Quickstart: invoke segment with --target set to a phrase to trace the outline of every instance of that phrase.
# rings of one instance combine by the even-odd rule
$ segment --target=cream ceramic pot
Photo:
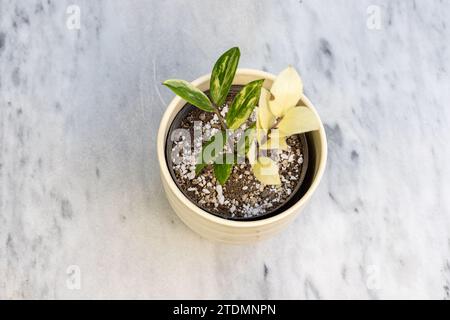
[[[161,121],[157,139],[157,152],[162,182],[166,195],[173,209],[184,223],[197,233],[206,238],[228,243],[240,244],[251,243],[268,237],[277,233],[289,224],[305,206],[318,186],[325,168],[327,156],[327,144],[326,137],[322,122],[320,122],[320,130],[313,132],[312,137],[313,145],[308,147],[316,156],[312,184],[302,198],[287,210],[269,218],[255,221],[233,221],[215,216],[203,210],[190,201],[179,189],[173,180],[168,168],[165,155],[165,148],[167,135],[172,122],[177,114],[187,102],[177,96],[170,103]],[[272,74],[261,71],[249,69],[238,69],[233,84],[238,85],[244,85],[254,80],[265,79],[264,86],[269,90],[275,78]],[[209,90],[210,73],[192,82],[194,86],[203,91]],[[308,106],[319,117],[315,109],[307,97],[303,96],[298,105]]]

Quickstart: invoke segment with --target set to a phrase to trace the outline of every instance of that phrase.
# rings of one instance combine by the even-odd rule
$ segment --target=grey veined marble
[[[450,81],[450,1],[359,1],[306,0],[298,1],[110,1],[0,0],[0,298],[302,298],[311,299],[344,298],[450,298]],[[241,67],[256,68],[276,73],[289,64],[295,65],[303,77],[307,94],[316,106],[326,126],[329,142],[329,162],[323,182],[306,210],[279,236],[254,246],[227,246],[206,241],[187,229],[170,208],[160,184],[155,152],[155,136],[163,111],[173,95],[159,83],[170,77],[193,79],[208,72],[219,53],[237,44],[242,50]],[[79,28],[73,16],[80,12]]]

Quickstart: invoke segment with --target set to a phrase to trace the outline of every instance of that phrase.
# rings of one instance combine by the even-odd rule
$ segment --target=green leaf
[[[260,80],[256,80],[249,83],[245,86],[242,89],[235,97],[229,110],[226,117],[226,122],[229,129],[236,129],[246,121],[253,111],[259,99],[262,85],[265,79]]]
[[[214,112],[214,109],[210,100],[202,91],[195,87],[190,83],[184,80],[170,79],[171,80],[166,80],[163,84],[173,91],[177,95],[191,104],[205,111],[210,112]]]
[[[219,156],[223,150],[225,144],[227,140],[227,135],[225,131],[220,131],[213,136],[210,140],[203,144],[202,149],[197,158],[196,165],[196,174],[199,174],[208,164],[212,164]]]
[[[196,164],[195,173],[197,175],[208,165],[204,163],[199,163],[201,164]]]
[[[213,101],[219,107],[223,105],[225,101],[233,81],[236,71],[240,57],[240,52],[238,47],[233,47],[224,53],[216,62],[212,71],[210,82],[210,94]]]
[[[251,142],[255,139],[256,135],[256,123],[253,123],[250,127],[246,129],[245,134],[245,154],[247,154],[249,150]]]
[[[215,163],[214,166],[214,173],[216,178],[221,185],[224,185],[230,176],[232,172],[234,164],[229,164],[225,163],[223,164],[219,164]]]

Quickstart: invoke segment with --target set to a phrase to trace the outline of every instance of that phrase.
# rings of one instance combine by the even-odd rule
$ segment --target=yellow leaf
[[[303,84],[301,78],[293,67],[289,66],[278,75],[272,86],[270,91],[272,95],[272,99],[269,100],[269,106],[272,113],[274,115],[277,117],[283,116],[290,107],[296,106],[301,97],[303,93]]]
[[[254,166],[253,165],[257,162],[257,149],[256,142],[254,139],[250,144],[249,149],[247,155],[247,157],[249,161],[250,165]]]
[[[306,107],[295,107],[289,109],[286,114],[280,122],[278,126],[279,132],[280,137],[312,131],[318,130],[320,126],[319,122],[316,116],[313,111]]]
[[[256,122],[256,126],[255,135],[257,140],[260,145],[261,143],[267,135],[268,132],[269,131],[262,128],[259,117],[259,113],[260,107],[256,107],[258,108],[255,108],[257,117]]]
[[[260,157],[254,165],[253,168],[253,172],[255,176],[262,184],[267,185],[280,185],[281,183],[276,162],[269,158],[265,157]]]
[[[271,112],[269,108],[269,102],[270,94],[268,90],[262,87],[259,102],[259,107],[257,111],[257,128],[267,130],[271,128],[275,121],[275,117]]]

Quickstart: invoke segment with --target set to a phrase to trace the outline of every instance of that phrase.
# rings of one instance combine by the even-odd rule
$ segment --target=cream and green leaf
[[[258,101],[260,94],[262,85],[264,81],[263,79],[253,81],[244,86],[234,99],[229,109],[226,117],[226,121],[228,128],[233,130],[238,128],[247,121],[247,120],[252,113]]]
[[[240,157],[245,157],[249,150],[251,142],[255,139],[256,129],[256,123],[253,123],[246,129],[237,144],[237,156]]]
[[[235,47],[225,52],[217,61],[214,66],[211,76],[210,83],[210,94],[213,102],[218,106],[222,106],[225,101],[230,89],[236,72],[240,57],[240,53],[239,48]]]
[[[207,96],[202,91],[195,87],[190,83],[184,80],[171,79],[163,82],[163,84],[173,91],[176,94],[189,103],[205,111],[210,112],[215,112],[211,102]]]

